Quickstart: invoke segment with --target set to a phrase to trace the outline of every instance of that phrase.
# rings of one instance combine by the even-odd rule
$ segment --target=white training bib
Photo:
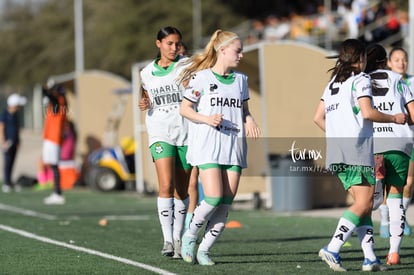
[[[179,113],[180,106],[182,99],[182,95],[184,88],[178,83],[177,79],[184,66],[181,64],[183,59],[174,62],[166,69],[161,68],[153,61],[144,68],[141,73],[142,86],[148,93],[151,103],[151,108],[147,111],[146,118],[146,125],[148,133],[149,142],[149,146],[156,142],[165,142],[175,146],[182,146],[187,144],[188,123]]]
[[[373,166],[373,124],[370,120],[365,120],[362,116],[358,102],[358,98],[365,97],[372,97],[371,84],[369,76],[363,72],[352,76],[342,83],[337,82],[333,82],[334,78],[328,83],[323,94],[322,99],[325,105],[326,131],[327,144],[326,161],[327,168],[332,164],[337,164],[342,163],[352,165]]]
[[[414,100],[414,98],[409,88],[402,79],[401,75],[389,70],[384,70],[380,69],[370,73],[371,78],[376,88],[373,87],[373,104],[378,111],[391,115],[399,113],[407,113],[406,104]],[[393,123],[380,123],[374,122],[374,153],[382,153],[388,151],[397,151],[404,152],[410,157],[413,146],[412,135],[412,129],[407,124],[401,125]]]
[[[245,138],[243,102],[249,99],[249,93],[246,75],[235,71],[229,80],[216,75],[209,69],[198,72],[190,81],[188,87],[184,93],[184,97],[192,102],[196,103],[196,111],[207,116],[215,114],[224,114],[223,121],[220,126],[215,128],[206,124],[189,122],[189,140],[187,156],[188,162],[194,166],[204,164],[238,165],[243,168],[247,167],[246,154],[247,156],[247,146]]]

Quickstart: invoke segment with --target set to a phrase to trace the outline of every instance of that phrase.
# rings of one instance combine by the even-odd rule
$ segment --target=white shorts
[[[60,146],[57,144],[47,140],[46,139],[43,143],[43,148],[42,157],[44,164],[54,165],[58,165],[60,157]]]

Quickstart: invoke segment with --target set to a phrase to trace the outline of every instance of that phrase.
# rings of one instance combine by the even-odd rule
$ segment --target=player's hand
[[[245,124],[246,134],[247,137],[250,137],[255,139],[259,137],[261,133],[261,131],[259,127],[255,121],[251,116],[248,116],[247,115]]]
[[[394,123],[399,124],[404,124],[406,123],[408,118],[407,119],[407,114],[401,113],[399,113],[394,115]]]
[[[151,103],[149,99],[147,98],[141,98],[138,103],[138,106],[141,111],[143,111],[147,110],[151,108]]]
[[[207,120],[207,124],[213,127],[216,127],[220,125],[223,120],[223,116],[225,115],[221,114],[215,114],[210,116],[209,116]]]

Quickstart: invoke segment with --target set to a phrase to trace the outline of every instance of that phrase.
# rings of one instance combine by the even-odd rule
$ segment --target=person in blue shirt
[[[8,97],[7,102],[7,107],[0,115],[0,144],[4,154],[4,176],[2,188],[2,192],[8,193],[13,190],[12,177],[12,172],[20,142],[20,128],[19,115],[18,113],[20,106],[24,106],[26,103],[26,98],[14,93]],[[15,188],[16,191],[20,191],[20,186],[16,185]]]

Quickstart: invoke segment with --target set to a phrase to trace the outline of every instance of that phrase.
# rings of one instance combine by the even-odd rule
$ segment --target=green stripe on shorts
[[[242,170],[242,169],[240,166],[236,165],[224,165],[213,163],[208,163],[210,164],[206,164],[198,165],[198,166],[201,170],[205,170],[213,168],[216,168],[222,170],[227,170],[237,172],[241,174]]]

